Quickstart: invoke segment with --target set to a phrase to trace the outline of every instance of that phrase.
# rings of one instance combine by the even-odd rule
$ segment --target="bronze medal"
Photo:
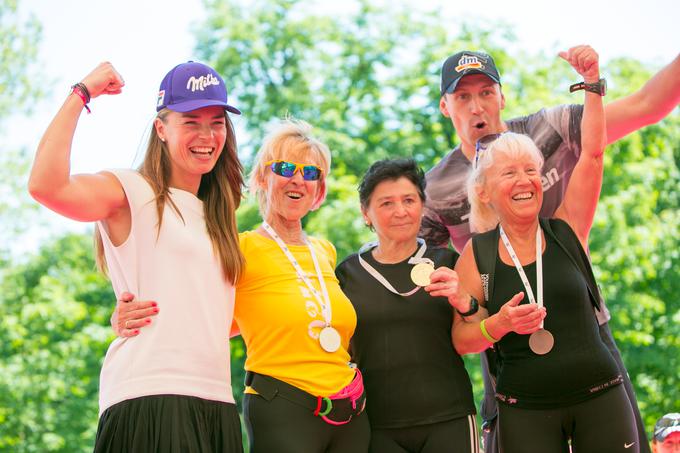
[[[530,335],[529,342],[529,347],[535,354],[540,355],[544,355],[551,351],[554,345],[554,337],[549,331],[544,329],[540,329]]]

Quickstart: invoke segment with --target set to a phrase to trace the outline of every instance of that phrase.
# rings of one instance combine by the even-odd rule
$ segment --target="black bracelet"
[[[85,95],[86,99],[85,105],[86,104],[90,103],[91,97],[89,91],[84,83],[80,82],[77,83],[71,86],[72,90],[77,87],[79,88],[81,92]]]
[[[470,316],[474,314],[479,310],[479,306],[478,302],[474,297],[470,297],[470,309],[466,312],[460,312],[457,308],[456,311],[463,317],[465,317]]]

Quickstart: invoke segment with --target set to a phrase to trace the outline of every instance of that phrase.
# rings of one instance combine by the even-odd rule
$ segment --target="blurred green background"
[[[239,125],[246,131],[239,139],[240,154],[246,168],[269,124],[287,115],[311,122],[334,153],[328,201],[305,219],[306,232],[330,239],[336,245],[339,261],[372,237],[358,215],[357,179],[373,161],[384,157],[413,156],[427,170],[458,142],[450,122],[438,112],[440,63],[455,49],[483,49],[492,54],[502,73],[506,102],[505,118],[531,113],[540,108],[573,101],[566,88],[575,80],[571,69],[552,55],[508,50],[516,35],[508,25],[494,23],[446,29],[435,13],[414,12],[405,7],[378,8],[367,1],[353,1],[352,13],[335,17],[314,13],[304,1],[282,0],[251,2],[207,0],[205,22],[195,28],[195,53],[222,73],[244,114]],[[53,227],[26,193],[25,182],[33,151],[0,144],[0,413],[0,452],[91,452],[97,421],[97,394],[100,365],[112,336],[108,321],[115,301],[107,279],[94,270],[91,235],[70,232],[51,235],[27,254],[13,251],[31,229]],[[680,192],[680,116],[677,109],[663,121],[632,134],[607,148],[604,186],[591,239],[592,260],[612,315],[611,326],[635,386],[642,414],[649,428],[662,413],[680,410],[678,379],[680,372]],[[49,88],[31,76],[40,72],[35,60],[42,27],[35,19],[17,17],[17,1],[0,0],[0,125],[3,135],[11,133],[5,126],[9,117],[25,110]],[[602,69],[610,85],[607,101],[637,90],[657,70],[631,58],[611,59]],[[232,340],[232,384],[240,404],[245,350],[239,338]],[[257,226],[259,218],[254,200],[247,199],[238,212],[241,231]],[[482,387],[477,356],[465,358],[479,400]],[[35,133],[39,135],[47,124],[36,124]]]

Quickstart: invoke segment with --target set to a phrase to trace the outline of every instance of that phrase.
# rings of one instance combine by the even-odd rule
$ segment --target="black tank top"
[[[553,349],[546,355],[537,355],[530,350],[528,345],[529,335],[508,334],[497,343],[500,362],[499,366],[496,397],[501,402],[522,408],[535,409],[555,408],[577,403],[597,395],[601,391],[622,382],[616,363],[600,337],[597,321],[594,315],[585,278],[558,244],[546,233],[546,248],[543,255],[544,305],[548,311],[544,326],[554,335],[555,343]],[[499,253],[496,264],[494,292],[488,308],[491,316],[516,293],[525,290],[516,268],[501,261]],[[536,262],[523,266],[533,291],[536,289]],[[526,294],[522,303],[529,303]]]
[[[362,371],[367,398],[367,411],[372,429],[397,428],[442,422],[475,413],[471,383],[462,359],[454,349],[451,337],[453,311],[446,298],[430,296],[422,289],[407,298],[391,293],[361,267],[356,254],[352,254],[337,267],[336,272],[342,289],[352,302],[357,314],[357,324],[350,346],[351,356]],[[409,277],[412,266],[405,261],[394,264],[383,264],[376,261],[369,251],[361,256],[391,283],[397,291],[407,292],[415,286]],[[449,249],[428,248],[424,256],[433,260],[436,267],[445,266],[453,268],[458,255]]]

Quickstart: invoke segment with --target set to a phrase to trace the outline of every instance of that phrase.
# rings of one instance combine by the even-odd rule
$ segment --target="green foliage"
[[[108,322],[115,299],[107,279],[95,271],[91,238],[80,235],[67,235],[47,245],[24,263],[7,270],[0,284],[0,432],[0,451],[30,452],[60,451],[65,452],[90,451],[96,430],[99,370],[108,345],[113,335]]]
[[[35,85],[32,76],[36,66],[37,45],[41,37],[41,26],[33,16],[27,20],[21,20],[17,12],[18,8],[18,0],[0,0],[0,120],[11,113],[19,111],[27,107],[31,101],[42,94],[41,87]]]
[[[250,139],[241,150],[246,161],[263,137],[268,125],[287,114],[311,122],[332,150],[334,160],[328,200],[323,207],[306,218],[306,231],[332,240],[341,260],[370,237],[361,221],[355,187],[359,177],[375,159],[411,154],[427,169],[450,150],[456,140],[452,125],[439,113],[439,68],[445,57],[459,48],[482,49],[492,54],[500,68],[506,100],[505,118],[518,116],[561,103],[580,102],[581,98],[568,94],[568,86],[576,80],[572,69],[557,56],[557,51],[533,55],[520,51],[512,52],[513,31],[503,24],[450,24],[445,28],[435,13],[412,12],[397,3],[384,10],[360,0],[346,4],[342,14],[335,16],[318,13],[310,1],[278,0],[243,3],[236,0],[210,0],[206,2],[211,13],[198,35],[197,51],[223,73],[243,112]],[[640,405],[649,425],[660,413],[679,409],[678,314],[678,215],[678,115],[673,113],[668,119],[620,141],[607,151],[606,180],[591,242],[594,264],[613,314],[612,327],[638,393]],[[620,97],[639,88],[652,74],[637,61],[618,58],[602,69],[611,85],[609,99]],[[466,359],[478,396],[482,387],[477,358]],[[244,229],[259,223],[251,209]]]
[[[649,427],[663,413],[680,411],[680,393],[677,386],[680,373],[680,302],[677,296],[680,292],[680,281],[678,273],[680,266],[680,195],[677,189],[680,185],[678,152],[680,117],[676,113],[659,124],[645,128],[609,147],[606,156],[606,168],[602,196],[591,239],[592,255],[598,277],[612,314],[612,330],[636,388],[639,405]],[[640,71],[636,62],[622,60],[614,63],[614,70],[628,80],[637,80],[639,84],[650,75]]]
[[[367,167],[378,158],[412,155],[427,169],[439,160],[457,142],[452,126],[439,112],[439,68],[445,57],[461,48],[482,49],[493,54],[502,73],[507,118],[564,102],[575,102],[566,89],[576,79],[567,64],[550,54],[530,55],[513,49],[513,31],[504,24],[443,23],[435,13],[414,12],[398,4],[380,10],[365,0],[348,1],[338,14],[321,14],[316,2],[288,0],[206,0],[209,16],[197,32],[199,54],[218,68],[242,111],[248,140],[241,150],[246,164],[271,123],[288,114],[311,122],[333,151],[333,169],[327,202],[304,220],[308,233],[328,238],[336,245],[339,261],[372,237],[360,217],[356,184]],[[91,451],[97,416],[97,392],[99,368],[112,334],[108,321],[115,299],[105,278],[94,271],[90,238],[75,234],[48,241],[36,254],[21,259],[4,254],[0,281],[0,452]],[[676,112],[664,121],[617,142],[607,150],[604,188],[590,243],[595,270],[613,315],[612,328],[636,387],[639,402],[648,426],[662,413],[680,410],[677,379],[680,374],[680,277],[680,193],[680,118]],[[28,80],[19,73],[33,59],[40,28],[33,21],[23,24],[16,20],[16,1],[0,0],[0,100],[0,119],[36,95]],[[0,234],[7,238],[26,230],[35,217],[35,205],[27,201],[24,188],[28,157],[23,153],[0,153]],[[632,92],[648,79],[651,73],[634,60],[619,59],[603,68],[609,79],[610,100]],[[244,348],[241,338],[231,340],[233,388],[239,404],[242,395]],[[252,229],[261,222],[255,200],[247,199],[238,211],[240,230]],[[477,356],[465,358],[478,401],[482,387]]]

